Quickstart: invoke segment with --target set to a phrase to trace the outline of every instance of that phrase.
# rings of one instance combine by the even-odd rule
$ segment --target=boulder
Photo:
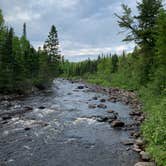
[[[110,113],[114,113],[114,111],[113,110],[109,110],[106,112]]]
[[[134,165],[135,166],[156,166],[156,164],[152,162],[139,162]]]
[[[111,124],[112,127],[122,127],[126,124],[125,123],[119,120],[114,120]]]
[[[149,161],[150,159],[150,154],[148,152],[142,151],[140,152],[141,158],[143,161]]]
[[[104,99],[100,99],[100,102],[106,102],[106,100]]]
[[[45,109],[47,107],[43,106],[41,106],[37,108],[41,109]]]
[[[139,139],[135,140],[135,144],[139,146],[143,146],[144,144],[144,142],[141,138],[137,138]]]
[[[122,145],[133,145],[134,143],[135,142],[131,139],[121,142],[124,144]]]
[[[30,127],[25,127],[24,130],[27,131],[31,129]]]
[[[81,85],[76,88],[78,89],[84,89],[84,86]]]

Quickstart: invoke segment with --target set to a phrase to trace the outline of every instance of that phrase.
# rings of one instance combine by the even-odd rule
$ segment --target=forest
[[[30,43],[27,38],[26,27],[26,23],[23,24],[23,30],[22,35],[20,38],[14,34],[14,29],[11,27],[7,27],[3,18],[2,12],[0,9],[0,92],[5,94],[16,93],[20,94],[27,93],[31,93],[34,87],[41,89],[43,89],[47,87],[55,77],[59,75],[60,71],[60,65],[62,61],[62,58],[58,49],[59,44],[56,27],[53,24],[50,31],[48,37],[45,42],[43,48],[39,47],[37,51]]]
[[[102,54],[97,57],[99,58],[94,60],[88,59],[81,62],[70,62],[63,57],[59,51],[59,46],[58,35],[56,27],[53,25],[45,42],[43,48],[35,49],[30,43],[27,38],[26,29],[26,24],[24,22],[22,36],[20,37],[16,36],[12,27],[6,26],[1,9],[0,11],[0,93],[4,94],[19,93],[17,94],[30,93],[34,87],[39,89],[43,89],[52,82],[54,78],[59,77],[70,79],[82,79],[92,84],[96,84],[106,87],[116,87],[136,92],[138,95],[140,100],[143,104],[143,110],[146,115],[146,119],[141,126],[141,132],[147,143],[146,145],[146,149],[152,156],[159,166],[163,166],[166,165],[166,11],[160,0],[143,0],[137,3],[138,15],[133,15],[132,10],[125,4],[122,5],[123,14],[119,15],[115,14],[117,19],[117,23],[127,35],[123,42],[135,42],[135,47],[132,53],[123,52],[121,56],[114,53]]]

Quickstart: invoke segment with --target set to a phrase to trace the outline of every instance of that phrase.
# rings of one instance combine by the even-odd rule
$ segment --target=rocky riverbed
[[[144,144],[140,138],[139,127],[140,123],[144,120],[144,114],[140,112],[141,106],[136,96],[133,92],[128,92],[115,88],[105,89],[98,86],[93,86],[80,82],[76,82],[60,79],[54,81],[52,88],[47,91],[43,92],[23,98],[18,97],[14,99],[5,97],[1,97],[0,114],[0,165],[9,166],[93,166],[132,166],[140,160],[140,156],[138,152],[142,152],[143,159],[146,163],[150,160],[148,154],[143,153],[144,148]]]

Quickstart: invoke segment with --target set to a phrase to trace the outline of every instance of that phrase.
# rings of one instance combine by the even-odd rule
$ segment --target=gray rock
[[[150,154],[148,152],[142,151],[140,152],[141,158],[143,161],[149,161],[150,159]]]
[[[111,124],[112,127],[122,127],[126,124],[125,123],[119,120],[114,120]]]
[[[100,104],[96,106],[99,108],[103,108],[104,109],[108,107],[104,104]]]
[[[130,139],[128,140],[126,140],[122,142],[124,145],[133,145],[134,144],[134,140]]]

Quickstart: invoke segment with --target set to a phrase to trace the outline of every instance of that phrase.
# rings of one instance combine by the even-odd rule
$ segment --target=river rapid
[[[11,119],[4,121],[0,118],[0,166],[133,166],[139,159],[138,154],[130,149],[129,147],[122,144],[123,141],[128,140],[130,136],[128,131],[127,131],[122,128],[112,128],[108,122],[102,122],[97,119],[104,116],[106,117],[112,115],[107,110],[114,110],[117,114],[119,119],[128,124],[132,122],[132,120],[129,115],[131,109],[127,106],[118,102],[114,103],[108,101],[108,95],[106,94],[94,92],[90,87],[86,86],[82,83],[74,83],[70,81],[62,79],[55,79],[52,87],[49,91],[27,97],[20,100],[15,100],[11,105],[6,107],[3,105],[0,106],[0,112],[7,111],[14,111],[27,106],[34,109],[21,115],[13,116]],[[101,99],[105,99],[104,105],[106,105],[106,108],[102,108],[96,107],[101,103]],[[79,86],[83,86],[83,88],[78,88]],[[96,106],[93,109],[92,106]]]

